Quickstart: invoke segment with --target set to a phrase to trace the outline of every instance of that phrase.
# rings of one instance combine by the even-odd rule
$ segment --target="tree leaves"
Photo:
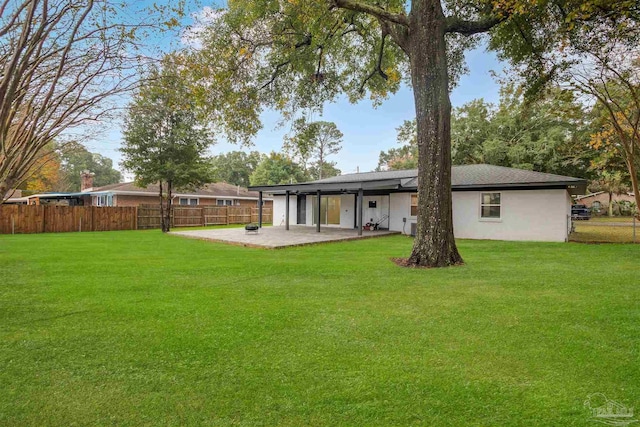
[[[210,131],[197,111],[196,105],[188,88],[180,76],[180,65],[174,61],[174,57],[166,57],[162,64],[162,68],[151,70],[147,84],[139,92],[129,107],[124,135],[125,139],[122,149],[124,167],[134,173],[137,183],[142,186],[163,181],[171,183],[175,188],[184,188],[195,187],[210,181],[211,165],[205,155],[208,148],[214,141]]]

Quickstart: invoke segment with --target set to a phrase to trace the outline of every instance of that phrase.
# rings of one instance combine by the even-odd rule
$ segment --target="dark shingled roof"
[[[194,190],[180,191],[174,191],[176,195],[184,194],[214,197],[231,197],[258,198],[258,193],[254,191],[250,191],[243,187],[240,187],[222,182],[207,184],[200,188]],[[118,192],[139,192],[148,193],[156,195],[159,191],[159,184],[152,184],[146,187],[140,187],[131,182],[121,183],[108,185],[92,189],[89,193],[109,191]]]
[[[537,183],[544,184],[578,182],[584,181],[583,179],[539,172],[484,164],[452,166],[452,186],[456,187],[490,185],[536,184]],[[403,187],[416,187],[417,169],[407,170],[370,172],[347,174],[315,181],[312,183],[343,183],[377,181],[392,179],[410,179],[403,183]]]
[[[460,191],[486,189],[511,189],[525,188],[529,189],[548,188],[565,188],[572,194],[583,194],[586,189],[586,180],[578,178],[504,167],[484,164],[452,166],[452,191]],[[414,191],[417,187],[417,169],[409,170],[368,172],[342,175],[315,181],[300,183],[277,185],[255,186],[249,188],[253,190],[264,191],[270,194],[281,194],[288,191],[310,194],[317,191],[340,193],[347,191]]]

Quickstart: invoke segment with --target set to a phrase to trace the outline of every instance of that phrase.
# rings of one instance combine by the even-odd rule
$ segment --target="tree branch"
[[[365,79],[361,84],[361,85],[358,91],[362,93],[367,82],[377,74],[381,76],[384,80],[388,80],[388,76],[382,69],[382,62],[384,51],[385,41],[387,34],[383,32],[382,37],[381,44],[377,61],[376,67]]]
[[[281,63],[277,64],[270,80],[264,84],[260,87],[260,90],[262,90],[269,86],[275,81],[279,74],[281,69],[284,67],[288,66],[291,62],[292,61],[288,60]]]
[[[390,35],[393,41],[409,56],[408,35],[409,32],[407,27],[406,27],[385,21],[379,20],[383,33]]]
[[[404,13],[392,13],[380,7],[369,4],[356,0],[330,0],[330,8],[339,8],[368,14],[386,22],[390,22],[407,27],[410,25],[407,17]]]
[[[446,33],[454,32],[468,36],[489,31],[489,30],[507,19],[505,17],[489,17],[474,21],[464,20],[454,16],[446,17]]]

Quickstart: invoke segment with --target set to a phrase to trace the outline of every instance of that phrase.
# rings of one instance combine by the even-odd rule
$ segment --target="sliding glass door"
[[[320,204],[320,225],[340,225],[340,196],[322,196]],[[313,199],[313,225],[317,224],[317,195]]]

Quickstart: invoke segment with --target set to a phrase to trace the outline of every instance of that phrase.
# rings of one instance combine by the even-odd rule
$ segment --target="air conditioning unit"
[[[417,223],[411,223],[410,226],[410,235],[415,237],[417,232]]]

